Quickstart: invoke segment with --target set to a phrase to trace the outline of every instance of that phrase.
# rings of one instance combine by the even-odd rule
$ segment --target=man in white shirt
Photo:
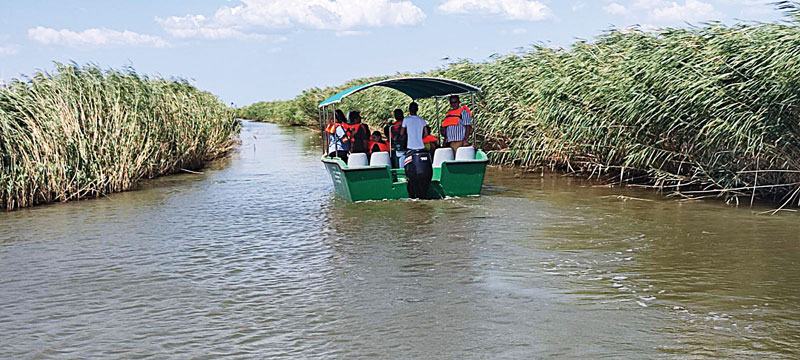
[[[412,102],[409,107],[409,111],[410,115],[404,118],[401,130],[401,135],[407,135],[407,146],[408,150],[404,162],[404,168],[407,181],[407,188],[410,198],[415,199],[427,199],[432,176],[432,157],[425,148],[423,139],[427,134],[426,121],[417,115],[418,105],[416,102]]]
[[[423,138],[427,135],[426,122],[425,120],[417,115],[418,109],[418,105],[416,102],[412,102],[409,106],[409,113],[411,114],[403,119],[401,133],[401,137],[407,134],[407,149],[412,150],[419,150],[425,148]]]

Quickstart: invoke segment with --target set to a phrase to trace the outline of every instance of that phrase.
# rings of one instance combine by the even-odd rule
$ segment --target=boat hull
[[[333,183],[336,194],[343,198],[354,202],[372,200],[392,200],[409,198],[404,169],[392,169],[388,166],[349,167],[340,159],[323,156],[322,161],[326,168]],[[428,195],[430,199],[439,199],[447,197],[475,196],[480,194],[488,161],[484,152],[478,151],[474,160],[447,161],[440,166],[433,169],[433,176]]]

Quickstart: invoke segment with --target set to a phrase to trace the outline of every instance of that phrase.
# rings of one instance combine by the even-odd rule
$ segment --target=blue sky
[[[139,73],[187,78],[199,87],[239,106],[262,100],[289,99],[308,87],[340,84],[352,78],[429,70],[446,64],[445,58],[465,58],[483,60],[495,53],[505,54],[538,42],[554,46],[567,46],[577,38],[591,38],[612,26],[623,28],[636,24],[646,27],[667,26],[686,26],[712,20],[734,23],[740,20],[779,21],[782,14],[772,9],[768,0],[376,0],[208,0],[49,1],[39,0],[20,1],[1,0],[0,5],[0,79],[6,80],[40,70],[52,70],[52,61],[100,64],[104,67],[133,66]]]

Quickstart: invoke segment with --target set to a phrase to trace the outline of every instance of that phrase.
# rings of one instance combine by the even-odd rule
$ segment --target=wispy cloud
[[[226,39],[231,38],[268,38],[269,34],[281,29],[305,28],[309,29],[330,30],[346,34],[363,28],[412,25],[417,24],[425,19],[425,13],[410,1],[381,0],[241,0],[242,4],[234,7],[224,6],[216,10],[213,16],[207,17],[201,14],[196,15],[174,16],[156,19],[170,35],[182,38]]]
[[[523,20],[536,21],[548,18],[551,14],[550,8],[541,1],[533,0],[447,0],[437,8],[442,12],[450,14],[485,14],[500,15],[508,19],[515,20]]]
[[[368,34],[369,33],[365,31],[349,30],[344,30],[340,31],[337,31],[336,34],[337,37],[343,37],[360,36]]]
[[[740,5],[746,6],[751,4],[751,0],[613,0],[607,0],[602,8],[605,13],[612,15],[639,22],[647,22],[660,25],[669,25],[687,22],[696,22],[720,20],[725,16],[715,8],[714,4]]]
[[[711,20],[719,16],[712,4],[697,0],[686,0],[682,3],[673,1],[669,2],[663,1],[639,0],[649,7],[649,15],[652,20],[660,22],[695,21]],[[649,3],[656,3],[654,6]]]
[[[608,13],[614,15],[618,15],[627,14],[628,12],[627,8],[624,6],[620,4],[616,3],[612,3],[608,5],[603,7],[603,10]]]
[[[722,16],[714,7],[711,3],[698,0],[668,1],[666,0],[634,0],[632,7],[635,9],[644,12],[649,20],[658,23],[691,22],[715,20]]]
[[[0,56],[5,56],[18,54],[19,52],[19,45],[15,44],[9,44],[5,45],[0,45]]]
[[[127,30],[123,31],[119,31],[102,28],[93,28],[78,32],[66,29],[58,30],[39,26],[28,30],[28,37],[32,40],[42,44],[51,45],[61,45],[73,47],[93,46],[100,47],[136,46],[147,47],[156,47],[160,48],[170,46],[167,41],[157,36],[141,34]]]

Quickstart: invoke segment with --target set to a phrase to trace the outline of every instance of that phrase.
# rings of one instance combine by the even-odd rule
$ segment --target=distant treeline
[[[132,71],[102,70],[94,66],[82,67],[56,64],[57,70],[52,74],[40,72],[24,80],[16,80],[0,88],[0,209],[12,209],[46,203],[99,196],[133,188],[140,180],[185,170],[199,169],[207,161],[223,155],[234,146],[240,126],[234,119],[232,111],[213,95],[199,90],[184,81],[175,81],[141,76]]]
[[[776,6],[788,15],[782,23],[749,23],[730,26],[716,23],[686,29],[666,28],[654,30],[610,30],[591,41],[579,41],[566,50],[537,46],[524,52],[495,57],[485,62],[462,61],[418,75],[445,77],[478,85],[484,91],[475,107],[477,128],[483,140],[481,144],[495,163],[532,167],[545,166],[601,176],[621,182],[658,187],[686,197],[722,196],[734,203],[758,198],[798,206],[800,186],[800,9],[796,2],[783,1]],[[239,117],[295,125],[316,124],[318,101],[349,86],[384,78],[357,79],[336,88],[306,90],[294,100],[259,103],[239,110]],[[406,108],[408,100],[398,92],[387,90],[368,90],[343,102],[344,110],[360,109],[372,125],[386,121],[394,107]],[[432,120],[434,104],[425,101],[422,114]]]

